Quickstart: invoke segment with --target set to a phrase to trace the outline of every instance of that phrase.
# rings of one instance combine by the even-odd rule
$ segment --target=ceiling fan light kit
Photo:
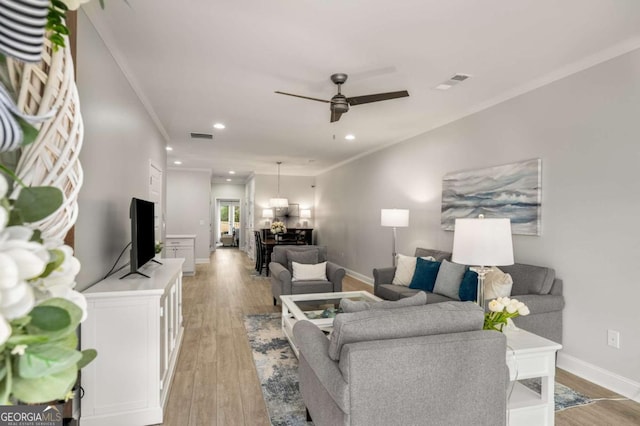
[[[329,103],[331,113],[330,118],[330,122],[335,122],[339,120],[343,114],[349,111],[349,107],[369,103],[388,100],[410,96],[407,90],[402,91],[382,93],[352,97],[349,98],[341,93],[341,85],[346,82],[348,75],[344,73],[337,73],[330,76],[331,81],[338,86],[338,93],[331,98],[331,100],[327,100],[310,97],[278,91],[274,93],[320,102]]]

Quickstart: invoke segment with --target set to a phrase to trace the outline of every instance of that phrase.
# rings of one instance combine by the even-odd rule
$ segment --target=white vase
[[[50,4],[50,0],[1,0],[0,5],[0,52],[23,62],[40,62],[47,20],[48,8]]]

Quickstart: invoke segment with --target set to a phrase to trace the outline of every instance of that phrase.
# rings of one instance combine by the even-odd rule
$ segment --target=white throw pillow
[[[397,254],[396,259],[396,269],[392,284],[404,286],[409,286],[413,278],[415,272],[417,259],[416,257],[401,255],[403,254]],[[426,257],[421,257],[426,260],[435,261],[435,258],[428,256]]]
[[[316,264],[303,264],[295,262],[292,262],[293,276],[291,281],[310,280],[327,280],[326,273],[326,266],[327,262],[324,262]]]
[[[502,271],[496,267],[492,267],[490,271],[486,274],[484,284],[484,299],[494,299],[498,297],[510,297],[513,283],[511,275]]]

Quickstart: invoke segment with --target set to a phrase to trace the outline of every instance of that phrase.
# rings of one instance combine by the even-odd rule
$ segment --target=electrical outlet
[[[620,334],[618,331],[612,330],[608,330],[607,337],[607,341],[608,345],[617,349],[621,348],[620,347]]]

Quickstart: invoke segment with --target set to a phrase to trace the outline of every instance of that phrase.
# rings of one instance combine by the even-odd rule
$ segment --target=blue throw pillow
[[[432,292],[433,290],[438,273],[441,263],[436,261],[431,261],[420,258],[417,258],[416,267],[413,278],[409,286],[410,289],[422,290]]]
[[[459,297],[461,301],[476,301],[477,295],[478,274],[470,269],[467,269],[464,275],[460,285],[459,292]]]

